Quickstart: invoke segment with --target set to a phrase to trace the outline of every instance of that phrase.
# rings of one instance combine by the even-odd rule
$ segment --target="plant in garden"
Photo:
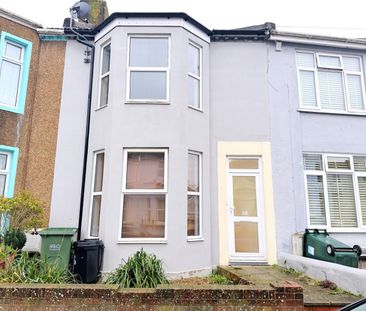
[[[0,243],[0,262],[3,262],[10,258],[15,256],[16,254],[16,250],[15,250],[11,247],[3,243]]]
[[[21,250],[25,244],[26,242],[26,237],[25,232],[19,229],[11,229],[7,231],[6,231],[4,235],[3,240],[4,244],[9,246],[16,250]]]
[[[40,201],[32,196],[29,192],[23,191],[11,198],[0,197],[0,212],[9,217],[9,229],[17,229],[26,230],[30,229],[39,228],[45,226],[44,208],[44,204]]]
[[[3,269],[0,269],[0,283],[39,283],[43,284],[48,283],[55,284],[72,283],[76,283],[76,279],[72,273],[68,269],[61,268],[56,264],[43,261],[38,257],[29,257],[28,252],[22,252],[13,262]]]
[[[155,288],[159,284],[163,284],[168,283],[164,271],[162,267],[162,261],[153,254],[148,254],[142,249],[138,251],[133,255],[128,258],[127,262],[123,260],[125,264],[123,264],[111,273],[108,277],[106,281],[107,284],[118,284],[120,288]]]
[[[226,285],[230,285],[234,283],[233,282],[225,277],[225,276],[218,274],[215,270],[210,276],[210,282],[214,284]]]

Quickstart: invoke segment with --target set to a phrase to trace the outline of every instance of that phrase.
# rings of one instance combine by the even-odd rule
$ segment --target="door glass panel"
[[[233,185],[234,207],[234,216],[255,217],[257,216],[257,211],[256,188],[256,180],[255,176],[233,176]]]
[[[250,222],[234,222],[235,238],[235,252],[254,253],[258,253],[259,251],[258,225],[258,223]]]
[[[232,169],[258,169],[258,160],[256,159],[230,159],[229,162],[229,168]]]

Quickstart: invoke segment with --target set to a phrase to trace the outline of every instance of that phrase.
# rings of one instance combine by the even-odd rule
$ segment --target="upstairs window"
[[[346,112],[355,113],[359,112],[363,113],[366,112],[365,103],[365,95],[364,80],[361,57],[348,55],[340,55],[320,53],[302,52],[298,51],[296,54],[296,60],[298,75],[299,86],[300,106],[305,109],[333,112]]]
[[[30,61],[32,43],[2,31],[0,39],[0,109],[18,113],[24,113],[24,109],[26,96]]]
[[[189,43],[188,72],[188,105],[193,108],[201,110],[202,109],[201,100],[201,48],[193,43]]]
[[[108,102],[109,90],[109,78],[110,72],[111,50],[111,44],[109,43],[103,47],[102,50],[101,64],[100,79],[100,95],[98,108],[103,108],[101,107],[107,106]]]
[[[130,102],[138,102],[147,103],[145,102],[167,103],[169,99],[169,37],[165,36],[130,36],[129,39],[128,81],[127,94],[127,100]]]
[[[309,225],[316,228],[325,228],[354,230],[359,228],[366,229],[366,156],[336,155],[308,154],[303,155],[307,194],[307,200],[309,220]]]

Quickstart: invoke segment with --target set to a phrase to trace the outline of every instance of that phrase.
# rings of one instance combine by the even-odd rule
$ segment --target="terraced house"
[[[194,271],[205,273],[218,264],[274,264],[280,252],[293,252],[293,235],[307,228],[325,228],[336,238],[350,245],[366,245],[366,145],[363,137],[366,127],[364,64],[366,41],[280,32],[272,23],[230,30],[210,30],[184,13],[114,13],[96,27],[68,23],[64,29],[66,41],[56,145],[50,218],[50,227],[79,227],[80,238],[101,239],[105,246],[103,272],[111,271],[130,255],[142,248],[162,258],[170,275]],[[90,63],[85,61],[85,51],[91,52]]]

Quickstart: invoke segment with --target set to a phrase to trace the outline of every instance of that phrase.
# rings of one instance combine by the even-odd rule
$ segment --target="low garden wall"
[[[294,311],[303,310],[303,289],[298,284],[291,282],[283,282],[260,288],[255,288],[249,285],[221,285],[199,286],[192,288],[168,285],[160,286],[156,289],[128,289],[118,290],[117,286],[111,285],[63,285],[11,284],[0,284],[0,310],[127,310],[157,310],[161,311],[170,310],[178,311],[207,310],[223,311],[228,310],[290,310]]]

